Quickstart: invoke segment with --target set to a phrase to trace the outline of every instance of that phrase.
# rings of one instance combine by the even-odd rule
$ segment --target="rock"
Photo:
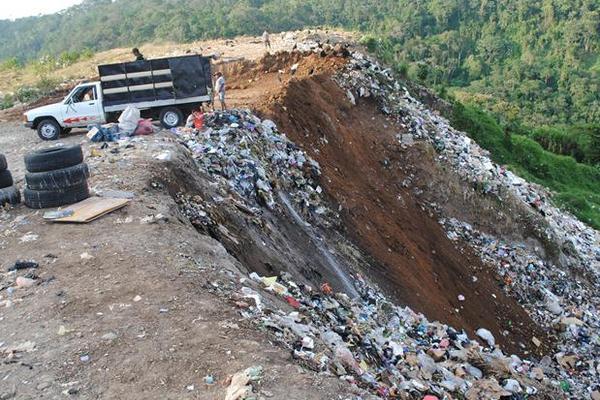
[[[16,282],[17,287],[22,288],[32,287],[35,283],[35,280],[30,278],[20,277],[21,276],[17,277],[15,282]]]
[[[592,400],[600,400],[600,391],[596,390],[594,390],[591,394],[591,396]]]
[[[485,340],[489,347],[494,347],[495,345],[495,341],[494,337],[490,331],[486,329],[482,328],[479,328],[476,332],[477,336],[484,340]]]
[[[108,341],[112,341],[118,338],[118,335],[113,332],[109,332],[105,334],[101,337],[104,340]]]
[[[535,337],[534,337],[531,339],[533,344],[537,347],[540,347],[541,345],[542,344],[540,340]]]

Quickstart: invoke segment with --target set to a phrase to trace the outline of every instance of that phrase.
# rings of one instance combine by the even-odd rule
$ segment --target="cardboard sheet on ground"
[[[109,198],[91,197],[87,199],[63,209],[66,211],[72,211],[73,213],[69,216],[53,219],[50,220],[53,222],[88,223],[104,215],[121,208],[128,204],[130,201],[129,199],[115,198]]]

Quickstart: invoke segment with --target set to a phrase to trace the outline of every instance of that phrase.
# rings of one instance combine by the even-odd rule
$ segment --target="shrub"
[[[3,61],[0,65],[0,71],[4,71],[15,70],[21,67],[21,63],[20,62],[16,57],[12,57]]]
[[[21,102],[24,103],[30,102],[36,100],[41,97],[39,89],[35,87],[21,86],[16,90],[15,95],[16,99]]]
[[[14,100],[14,96],[10,94],[6,94],[8,95],[4,95],[0,100],[0,109],[5,109],[13,107],[15,102]]]

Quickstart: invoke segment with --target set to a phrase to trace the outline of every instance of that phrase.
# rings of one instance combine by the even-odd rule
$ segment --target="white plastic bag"
[[[137,127],[138,123],[140,119],[140,110],[132,106],[128,106],[121,114],[118,119],[119,125],[118,123],[120,133],[123,135],[131,136]]]

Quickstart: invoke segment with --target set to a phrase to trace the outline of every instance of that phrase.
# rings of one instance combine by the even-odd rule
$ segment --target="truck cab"
[[[65,133],[76,127],[85,127],[91,124],[106,122],[102,104],[102,95],[99,82],[90,82],[77,85],[61,102],[56,103],[32,109],[24,114],[24,122],[25,126],[36,129],[41,139],[46,140],[56,140],[61,133]]]

